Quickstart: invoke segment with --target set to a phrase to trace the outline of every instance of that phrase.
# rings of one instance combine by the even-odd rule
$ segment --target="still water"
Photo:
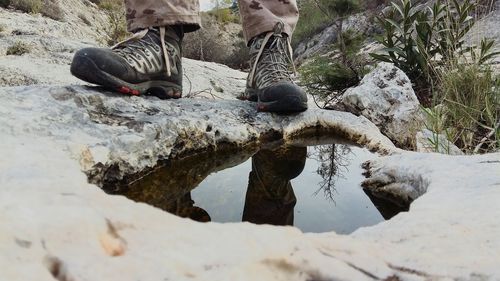
[[[346,144],[333,144],[309,146],[303,145],[271,145],[258,151],[248,151],[237,154],[221,155],[202,155],[173,161],[138,181],[114,190],[113,194],[122,194],[133,200],[147,203],[182,217],[187,217],[198,221],[231,222],[247,221],[258,224],[293,225],[305,232],[320,232],[335,231],[341,234],[348,234],[361,227],[373,225],[391,217],[404,210],[372,196],[363,190],[360,184],[363,180],[361,164],[375,156],[366,149]]]

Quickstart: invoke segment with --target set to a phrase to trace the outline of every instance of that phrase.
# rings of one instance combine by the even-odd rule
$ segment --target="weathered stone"
[[[5,124],[0,131],[16,135],[26,132],[35,133],[39,136],[52,136],[62,142],[72,153],[74,158],[81,163],[85,171],[90,175],[93,182],[121,179],[125,174],[132,174],[154,166],[159,160],[189,152],[205,149],[217,149],[222,145],[242,146],[270,135],[285,136],[296,134],[305,129],[319,126],[349,137],[353,140],[374,150],[390,152],[395,149],[391,142],[380,134],[378,129],[370,122],[363,117],[357,117],[349,113],[314,110],[295,116],[282,117],[277,115],[257,113],[254,103],[234,100],[183,99],[174,101],[163,101],[153,97],[132,97],[111,93],[102,93],[92,89],[79,86],[51,87],[5,88],[0,91],[0,97],[2,101],[0,120]],[[207,78],[220,71],[213,64]],[[206,63],[197,63],[201,70]],[[12,122],[14,115],[16,120]]]
[[[129,173],[156,162],[155,157],[167,157],[177,150],[213,147],[221,141],[242,145],[251,142],[269,130],[281,131],[287,140],[306,127],[317,126],[334,129],[364,141],[368,147],[397,151],[366,119],[346,113],[314,110],[295,116],[281,117],[270,114],[258,114],[250,103],[235,101],[218,102],[192,99],[180,101],[161,101],[154,98],[122,97],[78,87],[65,88],[0,89],[0,130],[2,137],[0,169],[0,205],[3,229],[0,233],[0,279],[5,280],[161,280],[367,280],[456,280],[480,277],[487,281],[500,278],[498,266],[500,247],[497,203],[500,199],[500,192],[496,187],[500,181],[500,154],[465,157],[403,152],[371,161],[366,167],[370,176],[365,185],[379,196],[391,196],[398,200],[414,201],[410,213],[402,213],[391,220],[372,227],[363,228],[348,236],[333,234],[303,234],[295,228],[251,225],[247,223],[229,224],[208,223],[203,224],[179,218],[146,205],[135,203],[123,197],[106,195],[96,186],[86,183],[87,178],[80,163],[87,161],[88,168],[98,161],[109,165],[127,162]],[[105,122],[98,117],[92,121],[89,112],[101,110],[111,113],[112,118]],[[187,136],[186,147],[173,148],[177,135]],[[132,120],[146,124],[142,131],[126,124]],[[198,137],[199,143],[188,137],[192,133]],[[210,121],[213,130],[205,130]],[[158,129],[150,132],[150,126]]]
[[[464,154],[458,147],[448,140],[446,136],[442,134],[437,134],[427,129],[424,129],[416,133],[416,151],[425,153],[436,152],[444,154],[457,155],[462,155]]]
[[[400,70],[392,64],[385,63],[381,63],[371,72],[364,77],[359,86],[348,89],[342,98],[342,104],[346,110],[355,114],[364,116],[380,128],[382,132],[401,147],[413,147],[415,144],[415,138],[416,132],[420,130],[423,120],[418,100],[412,88],[411,82],[407,76]]]
[[[498,217],[500,154],[460,157],[405,152],[398,150],[366,117],[337,112],[313,110],[293,116],[280,116],[256,112],[254,104],[235,100],[235,96],[244,88],[244,73],[233,71],[219,65],[186,60],[184,65],[193,85],[186,81],[186,95],[193,98],[174,101],[162,101],[152,97],[128,97],[73,84],[81,83],[70,77],[67,63],[71,58],[71,52],[57,42],[51,52],[36,50],[36,56],[0,57],[0,67],[12,69],[40,83],[65,85],[59,86],[0,87],[0,280],[18,281],[89,280],[440,280],[500,280],[498,264],[500,249]],[[273,138],[284,138],[287,142],[304,129],[337,132],[371,149],[392,154],[372,161],[366,165],[369,178],[365,184],[374,194],[402,201],[413,201],[410,213],[401,213],[391,220],[375,226],[361,229],[348,236],[341,236],[334,233],[304,234],[292,227],[259,226],[246,223],[228,224],[209,223],[203,224],[176,217],[144,204],[135,203],[123,197],[107,195],[95,185],[88,183],[89,175],[97,184],[152,167],[159,160],[195,150],[222,149],[228,145],[239,147]],[[70,24],[59,36],[61,29],[50,26],[63,24],[37,16],[6,12],[0,7],[0,25],[9,16],[9,30],[16,24],[30,32],[34,29],[58,36],[71,40],[65,46],[77,46],[80,31]],[[96,8],[88,1],[68,0],[64,15],[69,19],[76,16],[70,9]],[[38,67],[47,65],[51,56],[58,57],[42,72]],[[15,35],[37,37],[46,35]]]

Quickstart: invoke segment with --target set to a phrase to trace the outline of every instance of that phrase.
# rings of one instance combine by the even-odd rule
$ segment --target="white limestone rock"
[[[357,117],[349,113],[313,110],[294,116],[281,116],[256,112],[255,103],[233,100],[183,99],[172,101],[163,101],[153,97],[133,97],[107,92],[100,92],[93,89],[79,86],[53,87],[31,87],[0,88],[0,124],[0,131],[17,136],[26,133],[51,137],[71,151],[75,160],[81,162],[85,172],[90,175],[93,182],[121,179],[124,175],[139,172],[145,169],[154,167],[159,160],[175,156],[187,152],[208,149],[217,150],[220,145],[227,144],[235,146],[242,146],[252,142],[257,142],[269,135],[285,136],[293,135],[307,128],[314,128],[318,126],[349,137],[354,141],[375,150],[390,152],[396,150],[393,145],[373,124],[363,117]],[[211,77],[216,72],[221,73],[217,65],[211,65],[212,71],[206,77]],[[200,68],[207,64],[200,62]]]
[[[441,134],[437,134],[427,129],[424,129],[416,133],[416,151],[424,153],[436,152],[444,154],[455,155],[462,155],[464,154],[456,145],[449,141],[445,135]]]
[[[244,86],[245,74],[214,64],[186,60],[184,65],[192,83],[186,82],[186,95],[192,98],[174,101],[162,101],[152,97],[128,97],[78,85],[67,70],[72,51],[80,46],[79,38],[93,31],[71,30],[80,25],[52,28],[54,21],[31,15],[7,12],[0,8],[0,23],[8,21],[8,33],[17,24],[19,28],[49,33],[59,42],[36,51],[38,56],[8,57],[0,55],[0,79],[20,73],[26,76],[14,82],[21,87],[0,87],[0,280],[18,281],[89,280],[97,281],[168,280],[486,280],[500,280],[500,239],[499,210],[497,206],[500,199],[500,153],[468,157],[404,152],[398,149],[365,117],[343,112],[312,110],[293,116],[280,116],[256,112],[254,104],[234,100]],[[213,223],[202,224],[179,218],[147,205],[133,202],[123,197],[106,195],[97,185],[88,183],[89,176],[98,184],[151,168],[160,160],[195,150],[220,149],[226,145],[239,147],[281,137],[291,142],[298,133],[305,129],[340,134],[373,150],[393,155],[373,160],[365,166],[370,177],[364,185],[380,196],[391,196],[397,200],[413,201],[410,212],[399,214],[391,220],[372,227],[363,228],[346,237],[334,233],[304,234],[292,227],[259,226],[246,223],[225,224]],[[83,5],[94,6],[88,1],[68,0],[64,11],[67,19],[75,18],[70,9],[87,9]],[[43,36],[37,33],[20,38],[35,42]],[[28,86],[30,79],[41,84],[56,84],[62,86]],[[0,38],[0,46],[12,38],[8,36]],[[32,65],[47,66],[44,73]]]
[[[406,74],[392,64],[386,63],[380,63],[375,69],[364,77],[359,86],[348,89],[342,98],[341,102],[346,110],[355,114],[364,116],[374,123],[387,136],[397,144],[402,147],[411,147],[414,145],[416,132],[420,130],[423,120],[419,102],[414,92],[410,81]]]
[[[401,213],[391,220],[372,227],[363,228],[348,236],[342,236],[334,233],[304,234],[292,227],[259,226],[246,223],[223,224],[215,223],[203,224],[179,218],[144,204],[135,203],[123,197],[106,195],[96,186],[86,183],[86,177],[68,146],[75,143],[92,145],[93,140],[85,137],[92,130],[101,131],[114,125],[98,124],[78,135],[73,127],[79,125],[78,131],[90,124],[78,119],[71,121],[67,117],[57,120],[51,114],[34,116],[31,121],[40,120],[32,125],[25,123],[29,108],[38,105],[31,92],[28,97],[15,105],[19,113],[6,117],[3,102],[0,124],[2,137],[0,169],[0,204],[2,223],[0,235],[0,280],[18,281],[89,280],[123,281],[145,280],[388,280],[498,280],[500,276],[498,265],[500,247],[497,203],[500,199],[500,154],[461,157],[404,152],[373,160],[367,167],[371,175],[368,181],[380,189],[386,189],[402,198],[415,199],[409,213]],[[285,129],[289,120],[298,129],[300,123],[292,120],[311,118],[304,115],[283,120],[266,114],[256,119],[281,120]],[[237,133],[229,126],[220,126],[221,135]],[[68,103],[54,100],[55,107],[73,109]],[[319,123],[328,127],[326,120],[333,112],[325,112]],[[107,145],[103,139],[117,136],[103,134],[100,143]],[[152,142],[144,142],[143,150],[150,149]],[[227,115],[228,120],[239,119],[237,115]],[[138,138],[147,138],[144,133],[135,132]],[[222,108],[234,105],[230,101]]]

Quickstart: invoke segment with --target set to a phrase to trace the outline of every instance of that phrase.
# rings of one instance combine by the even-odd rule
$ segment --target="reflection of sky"
[[[291,181],[297,201],[294,211],[294,225],[308,232],[324,232],[334,230],[338,233],[345,234],[350,233],[362,226],[374,225],[384,219],[362,190],[360,184],[363,179],[361,164],[374,156],[365,149],[352,147],[352,153],[347,157],[351,160],[343,176],[336,181],[335,203],[325,197],[322,191],[315,195],[322,179],[317,173],[319,162],[311,157],[307,159],[305,170],[295,179]],[[243,164],[211,175],[202,182],[199,187],[192,191],[192,197],[196,205],[204,209],[210,214],[212,221],[221,222],[237,222],[241,221],[248,180],[248,176],[251,169],[251,161],[250,159]],[[308,147],[309,154],[313,151],[314,147]]]

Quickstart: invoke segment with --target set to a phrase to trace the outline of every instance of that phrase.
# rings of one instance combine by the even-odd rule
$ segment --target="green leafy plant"
[[[475,19],[472,15],[478,4],[470,0],[459,1],[455,0],[450,0],[445,3],[441,0],[437,0],[432,6],[414,4],[411,0],[401,0],[397,3],[392,2],[392,11],[385,17],[377,18],[384,31],[384,35],[379,41],[385,46],[381,53],[371,53],[372,57],[379,61],[389,62],[393,63],[407,74],[414,83],[419,100],[425,104],[429,104],[431,100],[431,92],[440,67],[454,61],[459,57],[477,47],[464,47],[465,36],[475,23]],[[478,48],[488,47],[490,43],[486,43]],[[483,56],[483,62],[488,58]]]

